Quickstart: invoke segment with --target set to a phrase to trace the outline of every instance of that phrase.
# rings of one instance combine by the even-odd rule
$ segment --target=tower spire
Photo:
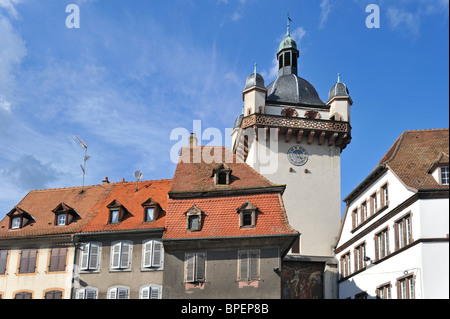
[[[290,36],[290,22],[292,22],[292,21],[289,16],[289,11],[287,14],[287,34],[285,35]]]

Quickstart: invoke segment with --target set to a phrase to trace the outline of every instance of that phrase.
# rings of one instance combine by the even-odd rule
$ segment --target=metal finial
[[[256,75],[257,71],[257,65],[255,62],[254,67],[254,72]]]
[[[338,73],[338,78],[337,82],[340,83],[340,73]]]
[[[289,11],[287,15],[287,21],[288,19],[287,24],[287,36],[290,36],[290,22],[292,22],[292,21],[289,16]]]

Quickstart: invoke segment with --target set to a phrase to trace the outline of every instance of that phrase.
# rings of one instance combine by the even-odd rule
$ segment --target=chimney
[[[109,184],[110,183],[108,179],[108,177],[105,177],[104,181],[103,179],[103,184]]]
[[[197,146],[198,141],[195,133],[191,133],[190,137],[189,138],[189,148],[193,149],[192,148]]]

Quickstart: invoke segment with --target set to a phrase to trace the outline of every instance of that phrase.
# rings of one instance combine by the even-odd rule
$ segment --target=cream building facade
[[[289,22],[285,39],[281,42],[277,56],[279,66],[278,77],[266,87],[263,77],[255,71],[247,79],[243,94],[244,105],[242,114],[236,120],[232,134],[233,149],[236,155],[273,183],[287,185],[283,197],[290,225],[301,233],[300,240],[293,247],[286,260],[297,263],[300,270],[302,262],[313,262],[322,265],[325,270],[320,276],[311,274],[312,278],[319,278],[323,283],[323,291],[318,298],[337,298],[337,270],[334,255],[334,244],[338,235],[341,213],[341,177],[340,154],[351,141],[350,107],[353,103],[346,85],[339,80],[331,89],[326,103],[322,101],[314,87],[306,80],[298,76],[298,59],[300,54],[295,40],[290,37]],[[298,294],[291,298],[302,298]],[[323,200],[325,193],[327,199]]]

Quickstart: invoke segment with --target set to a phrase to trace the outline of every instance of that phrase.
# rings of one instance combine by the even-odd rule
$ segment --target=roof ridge
[[[84,189],[89,188],[100,187],[106,185],[117,185],[130,184],[134,184],[137,182],[133,181],[127,181],[123,182],[112,182],[105,184],[98,184],[82,186],[59,187],[54,188],[38,189],[33,189],[29,191],[32,192],[45,192],[63,190],[74,190],[84,188]],[[142,180],[137,183],[155,182],[158,182],[171,181],[174,179],[157,179],[153,180]]]
[[[409,130],[405,130],[404,133],[418,132],[429,131],[442,131],[449,130],[449,128],[437,128],[433,129],[423,129]]]

